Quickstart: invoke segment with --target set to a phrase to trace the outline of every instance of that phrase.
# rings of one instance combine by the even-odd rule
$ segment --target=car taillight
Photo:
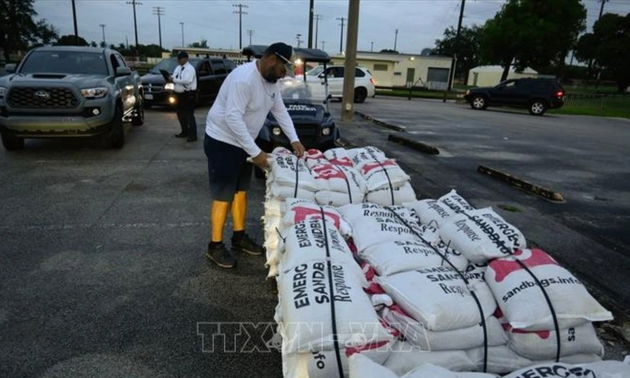
[[[563,91],[558,91],[556,95],[558,96],[556,97],[563,97],[564,93]]]
[[[374,79],[372,78],[370,78],[370,80],[371,84],[375,85],[376,84]]]

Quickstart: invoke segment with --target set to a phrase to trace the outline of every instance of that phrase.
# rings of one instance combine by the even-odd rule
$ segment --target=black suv
[[[520,79],[507,80],[494,87],[483,87],[467,90],[464,97],[473,109],[483,110],[490,106],[501,106],[527,108],[532,115],[542,115],[549,109],[559,108],[563,106],[564,102],[563,98],[565,94],[564,90],[556,79],[538,78],[524,78]]]

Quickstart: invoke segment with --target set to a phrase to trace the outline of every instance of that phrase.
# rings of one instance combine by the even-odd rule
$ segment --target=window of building
[[[374,71],[388,71],[388,65],[386,64],[374,64]]]

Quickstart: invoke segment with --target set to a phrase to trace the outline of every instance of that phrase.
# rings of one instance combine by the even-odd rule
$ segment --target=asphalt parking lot
[[[233,353],[259,336],[271,337],[264,323],[272,321],[277,298],[269,291],[263,257],[239,256],[239,267],[233,271],[222,271],[206,263],[204,253],[209,233],[206,165],[201,142],[189,143],[172,137],[178,129],[175,113],[157,109],[148,111],[146,125],[128,129],[126,146],[120,151],[105,149],[88,140],[28,140],[26,150],[15,153],[0,152],[0,270],[0,376],[5,377],[230,377],[241,376],[280,377],[282,372],[279,352]],[[616,269],[598,281],[598,290],[616,281],[621,308],[628,281],[624,254],[614,251],[547,208],[573,205],[571,192],[556,186],[568,199],[566,204],[554,205],[468,170],[478,164],[478,153],[496,148],[494,162],[517,165],[519,160],[530,161],[521,150],[503,151],[491,141],[517,140],[541,119],[501,111],[478,113],[458,105],[419,101],[409,102],[371,98],[356,109],[384,115],[402,114],[403,108],[419,109],[420,113],[396,118],[397,123],[409,117],[409,125],[418,125],[413,134],[439,146],[444,154],[431,158],[385,140],[391,131],[358,119],[353,124],[343,124],[344,137],[353,143],[377,145],[405,165],[420,196],[436,197],[455,187],[476,206],[508,204],[520,208],[518,213],[501,212],[532,241],[565,260],[575,259],[579,274],[616,265]],[[250,198],[247,226],[253,237],[262,242],[261,226],[263,183],[256,180]],[[227,348],[223,348],[223,339],[214,339],[215,351],[209,333],[215,331],[216,323],[246,322],[246,329],[226,329]],[[610,126],[612,144],[620,155],[629,122],[624,131],[616,130],[625,126]],[[583,118],[549,117],[557,126],[572,127]],[[611,171],[627,176],[630,165],[609,161]],[[595,182],[605,187],[608,180],[587,177],[582,183],[586,191]],[[196,111],[201,136],[207,107]],[[479,130],[490,132],[500,125],[504,133],[497,137],[483,136]],[[578,136],[574,139],[588,145],[592,136]],[[612,188],[609,197],[622,205],[627,196],[618,201]],[[626,350],[615,349],[608,357],[613,358]],[[623,225],[626,208],[618,207]],[[537,128],[548,142],[545,126]],[[608,121],[587,121],[602,127]],[[595,164],[590,151],[584,160]],[[332,104],[335,115],[339,113],[339,103]],[[574,187],[580,187],[577,172]],[[536,170],[528,169],[534,179]]]

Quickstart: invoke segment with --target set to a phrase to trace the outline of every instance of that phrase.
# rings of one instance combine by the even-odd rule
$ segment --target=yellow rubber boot
[[[217,201],[213,201],[211,208],[211,242],[222,242],[223,238],[223,231],[227,216],[230,204],[229,202]]]
[[[244,191],[240,191],[235,194],[234,199],[232,203],[232,216],[234,228],[234,232],[244,231],[246,222],[247,201],[246,192]]]

